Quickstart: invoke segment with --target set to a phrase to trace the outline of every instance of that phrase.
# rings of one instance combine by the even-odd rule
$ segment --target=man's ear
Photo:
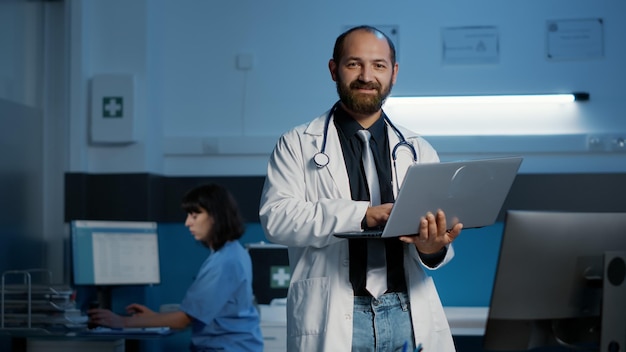
[[[337,80],[337,65],[333,59],[330,59],[328,65],[332,80],[336,82]]]
[[[392,84],[395,84],[396,82],[399,68],[399,64],[396,62],[394,65],[394,71],[392,75]]]

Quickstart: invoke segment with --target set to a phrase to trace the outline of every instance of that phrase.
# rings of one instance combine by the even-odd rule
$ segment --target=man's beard
[[[392,87],[391,79],[387,87],[383,87],[377,82],[371,82],[367,83],[357,80],[353,81],[348,85],[339,77],[336,83],[337,91],[340,99],[347,109],[355,113],[362,114],[372,114],[378,112],[381,108],[384,102],[389,95]],[[360,88],[371,89],[375,89],[378,93],[374,95],[370,94],[364,94],[353,91]]]

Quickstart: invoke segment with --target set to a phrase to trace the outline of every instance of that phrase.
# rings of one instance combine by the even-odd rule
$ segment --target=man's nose
[[[371,82],[373,79],[373,69],[367,66],[363,66],[361,69],[361,72],[359,76],[359,79],[364,82]]]

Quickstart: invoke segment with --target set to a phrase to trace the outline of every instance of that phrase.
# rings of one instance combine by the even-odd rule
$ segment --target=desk
[[[123,339],[88,340],[74,339],[52,339],[38,337],[40,338],[27,338],[26,343],[26,352],[68,352],[72,351],[107,352],[125,352],[125,340]]]
[[[260,324],[264,345],[264,352],[286,352],[286,300],[276,300],[277,304],[273,303],[269,305],[259,305],[260,316],[261,320]]]
[[[139,340],[156,340],[171,336],[179,331],[172,331],[166,334],[143,334],[133,333],[97,334],[80,331],[48,331],[40,329],[21,329],[12,331],[8,330],[0,331],[1,334],[12,337],[13,341],[12,351],[17,352],[82,352],[86,351],[91,352],[129,352],[139,350]]]
[[[452,335],[457,336],[483,336],[485,331],[489,308],[487,307],[443,307],[451,329]]]

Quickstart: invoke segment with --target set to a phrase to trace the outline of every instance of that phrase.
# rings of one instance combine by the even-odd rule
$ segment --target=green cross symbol
[[[105,118],[123,118],[123,97],[103,97],[102,104],[103,109],[102,112],[102,116]]]
[[[270,288],[288,288],[290,280],[291,275],[290,274],[290,266],[270,266]]]

